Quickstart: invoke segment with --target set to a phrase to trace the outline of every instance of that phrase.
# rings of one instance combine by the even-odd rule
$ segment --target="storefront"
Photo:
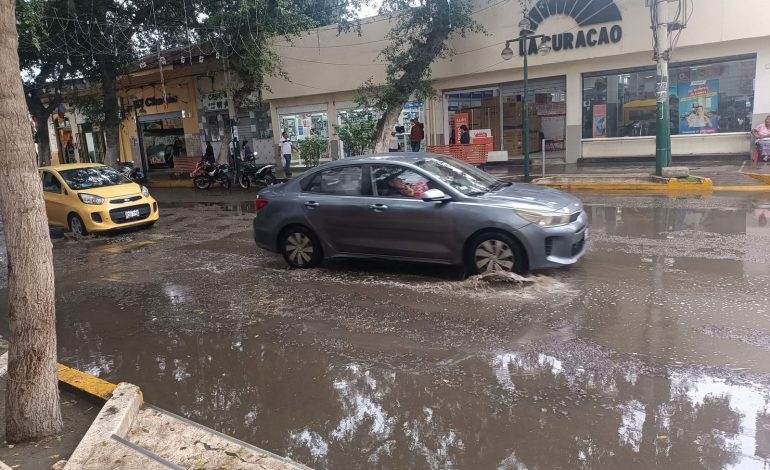
[[[501,60],[500,54],[506,40],[516,37],[522,16],[517,2],[476,3],[474,17],[489,33],[455,38],[450,45],[457,54],[432,64],[431,77],[437,97],[425,103],[422,111],[426,128],[426,144],[446,144],[456,140],[460,119],[480,138],[490,139],[491,151],[504,158],[520,158],[523,140],[528,138],[532,152],[538,150],[544,140],[547,156],[567,162],[589,159],[655,156],[654,121],[656,76],[648,9],[642,1],[608,0],[584,2],[542,0],[531,2],[530,18],[537,33],[550,37],[551,53],[539,56],[536,45],[528,44],[515,52],[512,60]],[[671,108],[672,155],[748,155],[751,129],[770,114],[770,85],[770,55],[770,10],[763,0],[717,0],[705,3],[688,3],[687,28],[671,33],[676,45],[671,53],[668,98]],[[282,63],[290,80],[271,80],[265,97],[275,106],[301,109],[306,103],[323,103],[330,116],[335,102],[352,101],[357,88],[368,80],[381,84],[385,77],[379,53],[390,29],[389,22],[375,18],[363,22],[361,34],[337,34],[336,30],[322,28],[290,44],[277,46],[279,53],[296,59]],[[671,22],[686,20],[677,2],[669,2],[667,14]],[[530,96],[523,97],[523,54],[528,54]],[[523,115],[526,108],[530,124],[530,136],[523,136]],[[312,76],[312,83],[302,78]]]
[[[135,165],[141,166],[147,172],[174,170],[178,161],[188,157],[201,158],[203,151],[203,145],[200,128],[197,121],[197,93],[191,79],[168,80],[165,84],[166,96],[164,101],[163,94],[164,87],[159,84],[128,88],[121,91],[120,95],[122,120],[121,125],[121,159],[125,161],[133,160]]]

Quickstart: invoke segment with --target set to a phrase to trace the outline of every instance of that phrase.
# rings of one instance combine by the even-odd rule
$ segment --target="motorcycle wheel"
[[[224,176],[219,180],[219,182],[223,188],[229,190],[231,186],[231,182],[229,178],[230,177]]]
[[[247,174],[246,176],[245,174],[241,173],[238,178],[238,182],[241,188],[245,189],[243,190],[248,190],[250,187],[250,179]]]
[[[195,187],[198,189],[209,189],[210,185],[210,182],[207,176],[202,175],[194,178],[193,182]]]

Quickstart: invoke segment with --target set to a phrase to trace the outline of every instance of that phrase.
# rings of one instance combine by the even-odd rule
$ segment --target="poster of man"
[[[701,134],[718,132],[718,98],[719,80],[702,80],[680,83],[678,88],[679,106],[679,134]]]

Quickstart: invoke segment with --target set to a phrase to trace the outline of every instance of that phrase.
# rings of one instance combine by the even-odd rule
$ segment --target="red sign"
[[[460,137],[461,133],[460,127],[464,125],[470,129],[469,120],[469,113],[455,113],[454,117],[455,121],[455,126],[454,130],[455,134],[454,142],[459,145],[460,141]]]

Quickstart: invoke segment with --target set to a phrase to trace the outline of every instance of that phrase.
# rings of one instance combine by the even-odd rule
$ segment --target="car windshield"
[[[425,170],[443,182],[466,195],[477,195],[486,193],[495,190],[504,185],[494,177],[485,172],[465,163],[455,159],[447,157],[433,157],[418,161],[414,164]]]
[[[69,187],[74,190],[79,190],[118,185],[130,183],[131,181],[113,169],[108,167],[87,167],[60,171],[59,173]]]

